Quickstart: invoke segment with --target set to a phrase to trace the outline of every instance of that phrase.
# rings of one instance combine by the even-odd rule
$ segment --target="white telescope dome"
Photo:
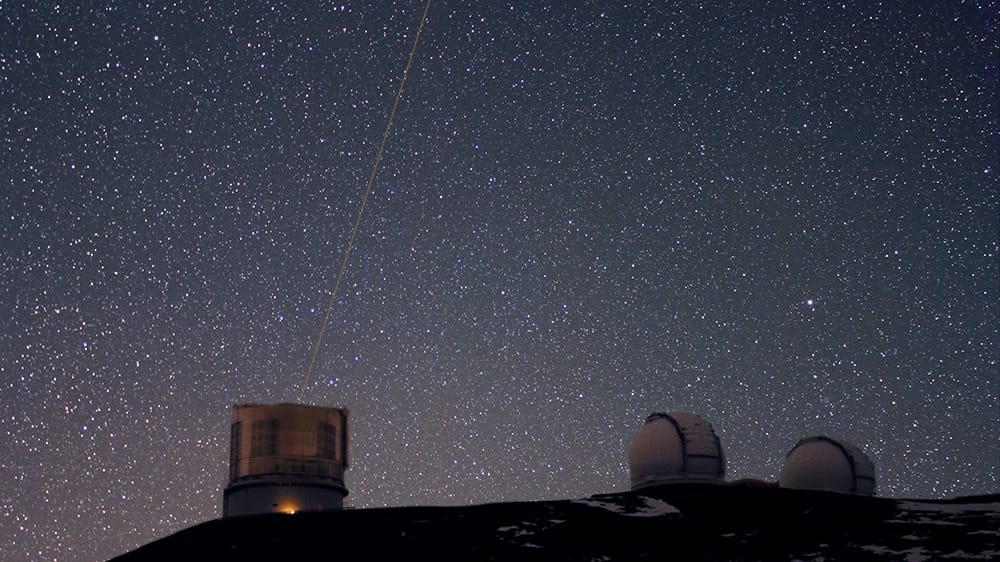
[[[666,483],[690,481],[721,481],[725,474],[725,458],[720,441],[710,423],[696,414],[681,412],[653,413],[647,417],[644,424],[630,444],[628,453],[632,489],[638,489]]]
[[[875,478],[873,462],[859,448],[850,443],[824,436],[816,436],[800,440],[788,454],[779,478],[779,486],[783,488],[821,490],[869,496],[875,493]]]

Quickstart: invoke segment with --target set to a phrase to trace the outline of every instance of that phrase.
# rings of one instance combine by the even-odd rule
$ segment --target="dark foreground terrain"
[[[954,500],[895,500],[772,488],[680,483],[636,492],[603,495],[577,500],[493,504],[462,507],[416,507],[259,515],[213,520],[175,533],[115,559],[122,562],[156,560],[458,560],[619,561],[664,560],[869,561],[1000,560],[1000,495],[959,498]]]

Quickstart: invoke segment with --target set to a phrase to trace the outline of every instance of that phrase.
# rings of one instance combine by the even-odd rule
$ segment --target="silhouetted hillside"
[[[214,520],[176,533],[115,559],[122,562],[156,560],[450,560],[627,561],[650,560],[851,560],[1000,560],[1000,494],[951,500],[897,500],[785,489],[704,484],[678,484],[643,490],[574,500],[492,504],[461,507],[414,507],[259,515]]]

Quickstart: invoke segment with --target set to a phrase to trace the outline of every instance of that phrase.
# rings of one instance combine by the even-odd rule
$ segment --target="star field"
[[[990,3],[929,1],[724,3],[653,2],[477,3],[434,0],[305,401],[351,409],[350,503],[357,508],[577,497],[627,488],[626,446],[648,412],[687,409],[712,421],[726,448],[729,478],[776,479],[785,455],[800,437],[828,433],[856,443],[875,461],[880,496],[937,498],[997,491],[1000,468],[1000,314],[998,258],[998,22]],[[423,2],[1,2],[0,47],[0,363],[0,560],[102,560],[221,513],[232,403],[295,401],[419,19]]]

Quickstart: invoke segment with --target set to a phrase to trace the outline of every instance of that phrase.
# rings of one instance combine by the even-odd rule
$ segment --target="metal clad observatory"
[[[788,454],[779,478],[779,486],[783,488],[821,490],[869,496],[874,495],[876,487],[874,465],[867,455],[857,447],[847,442],[824,436],[816,436],[800,440]]]
[[[632,490],[666,483],[689,481],[722,481],[725,474],[725,458],[721,443],[710,423],[695,414],[680,412],[654,413],[647,417],[644,424],[630,444],[628,452]]]
[[[229,477],[224,493],[223,516],[276,512],[290,513],[303,510],[341,508],[348,492],[344,484],[344,473],[348,465],[348,412],[343,409],[285,403],[274,405],[234,405],[232,411]]]

